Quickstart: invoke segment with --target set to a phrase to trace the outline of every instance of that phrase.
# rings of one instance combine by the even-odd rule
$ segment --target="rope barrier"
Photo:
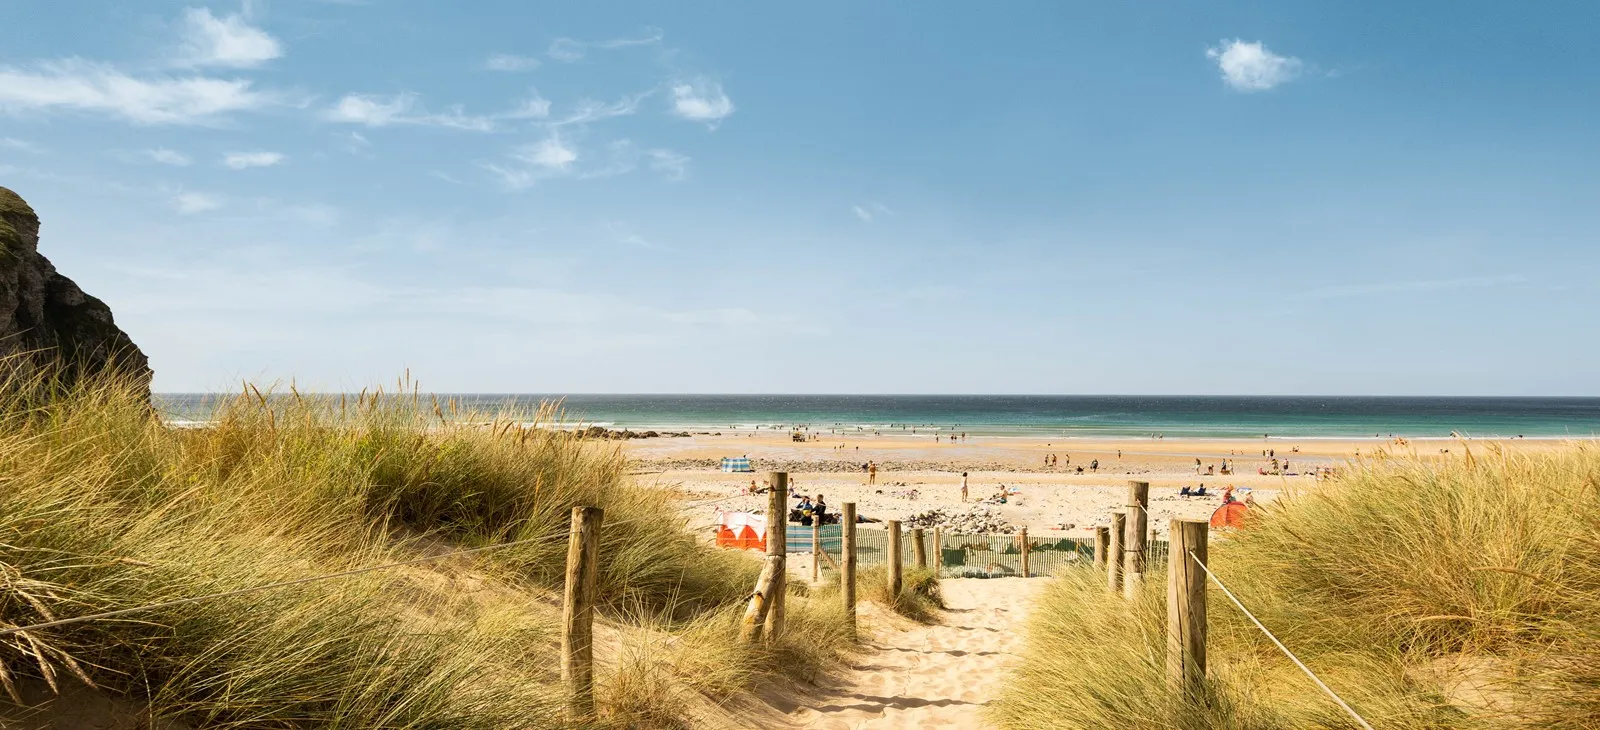
[[[1258,628],[1320,688],[1361,726],[1367,730],[1374,730],[1371,725],[1352,708],[1297,657],[1250,611],[1242,603],[1227,587],[1191,550],[1188,555],[1227,596]]]

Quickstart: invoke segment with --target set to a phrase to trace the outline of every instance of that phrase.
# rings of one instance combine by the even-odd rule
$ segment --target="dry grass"
[[[926,623],[934,621],[938,611],[945,607],[940,591],[938,573],[931,569],[903,568],[901,591],[897,594],[891,594],[887,579],[887,569],[881,565],[859,570],[857,581],[859,599],[875,602],[907,618]]]
[[[1354,469],[1340,481],[1306,491],[1261,510],[1252,526],[1211,547],[1211,567],[1271,629],[1377,728],[1600,728],[1600,538],[1600,455],[1591,446],[1576,445],[1554,454],[1518,455],[1480,449],[1449,461],[1383,457]],[[1145,597],[1132,606],[1106,594],[1100,576],[1069,572],[1053,586],[1034,616],[1025,662],[994,716],[1007,727],[1250,728],[1350,727],[1354,726],[1214,589],[1209,593],[1211,694],[1199,709],[1176,701],[1166,690],[1163,673],[1164,581],[1154,581]]]
[[[629,483],[616,446],[520,425],[556,416],[552,413],[476,417],[412,397],[380,394],[328,399],[250,391],[219,402],[212,427],[177,431],[163,425],[128,384],[99,379],[42,401],[31,384],[0,384],[0,628],[318,575],[451,549],[525,539],[534,543],[422,567],[376,573],[0,638],[0,683],[74,676],[149,707],[152,723],[169,718],[204,727],[557,728],[556,621],[570,507],[587,503],[607,510],[600,557],[603,615],[676,639],[683,652],[720,651],[732,632],[714,635],[754,581],[758,564],[747,556],[711,548],[685,530],[669,494]],[[604,678],[602,725],[625,727],[660,687],[636,647],[625,646]],[[735,677],[705,673],[718,691],[736,693],[786,665],[763,660]],[[758,650],[801,653],[815,663],[827,662],[843,645],[825,642]],[[675,704],[650,703],[649,725],[669,727]],[[810,621],[802,605],[791,623]]]

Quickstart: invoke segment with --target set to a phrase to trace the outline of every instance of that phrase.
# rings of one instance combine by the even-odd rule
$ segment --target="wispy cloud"
[[[586,42],[567,37],[560,37],[553,40],[546,52],[550,58],[563,63],[571,63],[584,59],[589,48],[608,49],[615,49],[639,46],[653,45],[661,42],[665,36],[660,29],[651,28],[641,37],[626,37],[590,42]]]
[[[249,80],[187,76],[181,77],[159,74],[137,77],[111,66],[77,59],[40,62],[28,68],[0,67],[0,111],[9,112],[68,110],[103,113],[137,123],[194,125],[209,123],[228,113],[262,108],[284,101],[279,95],[256,90]]]
[[[219,18],[206,8],[186,8],[183,18],[183,39],[179,64],[192,67],[217,66],[240,68],[255,67],[282,56],[283,49],[279,41],[262,29],[253,25],[241,14],[230,14]]]
[[[871,223],[877,216],[893,215],[893,211],[883,204],[878,202],[869,202],[852,206],[852,211],[861,221]]]
[[[724,119],[735,112],[735,106],[729,97],[724,93],[721,84],[702,77],[693,80],[676,83],[672,87],[674,102],[673,110],[676,115],[687,120],[703,122],[713,129]]]
[[[186,166],[192,163],[191,158],[187,155],[180,152],[164,148],[156,148],[145,152],[146,156],[158,163],[175,166]]]
[[[224,164],[228,167],[236,170],[240,170],[257,167],[270,167],[280,163],[286,158],[282,153],[267,151],[255,151],[251,152],[235,152],[226,154],[223,159]]]
[[[552,120],[549,124],[553,126],[583,125],[610,118],[635,114],[643,100],[654,94],[655,89],[623,97],[617,101],[609,104],[591,99],[581,99],[570,113],[558,119]]]
[[[617,242],[646,248],[656,248],[655,244],[640,235],[623,222],[617,221],[607,221],[601,225],[609,235]]]
[[[176,211],[184,215],[191,215],[216,210],[223,206],[222,200],[216,196],[199,192],[185,192],[174,196],[171,202]]]
[[[1385,294],[1490,288],[1519,285],[1528,282],[1527,276],[1508,275],[1426,280],[1414,280],[1326,286],[1312,289],[1304,293],[1306,297],[1316,299],[1349,298]]]
[[[10,137],[0,137],[0,148],[9,149],[34,154],[42,154],[45,149],[33,143],[28,141]]]
[[[502,53],[489,55],[484,64],[484,68],[488,70],[507,72],[526,72],[537,68],[542,64],[538,58]]]
[[[335,106],[324,113],[324,117],[331,121],[375,127],[403,125],[437,126],[472,131],[488,132],[495,128],[494,118],[487,116],[466,114],[463,107],[457,105],[446,108],[444,112],[430,112],[421,105],[416,94],[407,92],[388,96],[365,94],[346,94]]]
[[[1301,73],[1304,64],[1297,58],[1275,54],[1264,46],[1262,42],[1248,42],[1235,39],[1230,41],[1223,41],[1219,47],[1208,48],[1206,52],[1207,57],[1216,61],[1226,84],[1235,90],[1248,93],[1268,90],[1293,80]]]
[[[676,182],[686,179],[688,175],[688,166],[691,161],[690,157],[668,149],[657,148],[648,150],[647,153],[651,169],[661,173],[670,181]]]
[[[564,172],[570,169],[572,164],[578,160],[579,155],[576,149],[563,141],[558,134],[553,134],[539,142],[524,148],[515,155],[519,159],[530,164],[552,171]]]

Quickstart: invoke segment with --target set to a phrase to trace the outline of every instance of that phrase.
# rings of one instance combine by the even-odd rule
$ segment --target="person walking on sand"
[[[964,504],[968,499],[968,473],[963,471],[960,484],[960,494],[961,500]]]
[[[878,468],[875,462],[869,460],[868,469],[869,485],[875,485]]]
[[[1098,460],[1094,458],[1091,462],[1090,468],[1091,472],[1097,472],[1098,466]]]

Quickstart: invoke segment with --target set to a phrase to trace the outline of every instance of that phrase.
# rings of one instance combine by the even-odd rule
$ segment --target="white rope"
[[[1289,658],[1319,687],[1366,730],[1374,730],[1371,725],[1354,710],[1300,660],[1269,630],[1242,603],[1207,567],[1191,550],[1189,555],[1194,561],[1245,615]]]

